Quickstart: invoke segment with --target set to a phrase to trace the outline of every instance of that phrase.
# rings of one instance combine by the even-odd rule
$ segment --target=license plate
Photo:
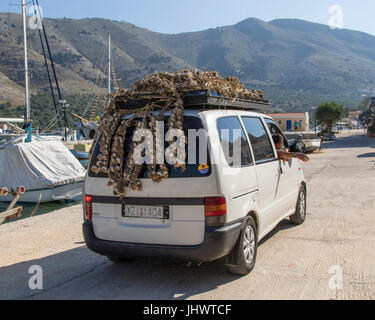
[[[167,206],[145,206],[139,205],[123,204],[122,207],[122,216],[125,217],[143,218],[162,219],[169,219],[169,207]]]

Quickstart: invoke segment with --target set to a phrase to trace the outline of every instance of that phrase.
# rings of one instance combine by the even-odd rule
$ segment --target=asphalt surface
[[[302,226],[293,226],[285,219],[259,245],[256,266],[249,275],[241,277],[230,274],[220,262],[207,263],[189,268],[178,262],[155,259],[138,260],[125,264],[114,264],[103,257],[92,253],[85,247],[81,231],[82,214],[80,205],[62,209],[46,214],[6,224],[0,226],[0,299],[375,299],[375,139],[370,139],[357,133],[356,135],[342,135],[336,142],[326,142],[322,151],[311,155],[311,161],[303,165],[307,181],[308,203],[307,220]],[[34,265],[42,266],[43,275],[43,289],[30,290],[29,285],[29,268]]]

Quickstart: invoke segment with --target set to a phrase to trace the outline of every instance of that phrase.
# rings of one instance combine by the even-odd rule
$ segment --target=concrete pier
[[[6,224],[0,226],[0,299],[226,299],[375,299],[375,228],[375,140],[366,137],[364,132],[344,132],[336,141],[325,142],[322,151],[310,155],[311,161],[302,165],[307,182],[307,219],[303,225],[295,226],[284,220],[259,245],[256,266],[248,276],[240,277],[229,274],[220,262],[209,263],[187,268],[178,262],[155,259],[143,259],[117,265],[112,263],[105,257],[94,254],[87,249],[83,241],[81,226],[83,217],[81,205],[65,208],[46,214]],[[30,275],[27,270],[34,265],[40,266],[43,271],[43,290],[31,290],[28,285]]]

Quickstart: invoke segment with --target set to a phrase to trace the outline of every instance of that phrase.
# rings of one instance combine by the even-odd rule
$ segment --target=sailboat
[[[60,200],[78,199],[82,193],[82,184],[86,171],[80,163],[62,142],[60,138],[56,139],[49,139],[32,135],[32,122],[30,118],[30,107],[29,84],[27,44],[26,9],[25,0],[22,0],[22,12],[24,43],[25,83],[25,111],[26,133],[12,140],[1,146],[0,151],[0,185],[11,191],[16,189],[20,185],[24,186],[26,190],[22,197],[22,202],[46,202]],[[9,196],[1,197],[1,201],[11,201],[13,197]]]
[[[85,119],[85,118],[74,113],[70,113],[76,118],[75,124],[84,139],[93,139],[93,138],[98,127],[98,121],[99,117],[95,117],[95,113],[98,106],[97,105],[99,102],[99,96],[96,94],[93,100],[95,104],[91,108],[91,114],[89,119]],[[108,65],[107,63],[108,94],[111,94],[112,90],[112,77],[113,79],[114,87],[116,91],[118,86],[116,77],[112,62],[111,36],[109,33],[108,38]],[[84,113],[88,110],[89,104]]]

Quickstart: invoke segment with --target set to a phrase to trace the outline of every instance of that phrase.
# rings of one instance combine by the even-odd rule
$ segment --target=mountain
[[[186,68],[190,69],[194,68],[216,70],[225,76],[235,75],[248,86],[263,90],[272,101],[275,107],[285,110],[307,109],[311,105],[325,99],[335,98],[348,103],[359,102],[363,93],[375,94],[375,37],[365,33],[348,30],[332,30],[327,26],[295,19],[284,19],[267,22],[252,18],[240,22],[234,25],[194,32],[177,34],[163,34],[150,31],[125,22],[95,18],[82,20],[66,19],[44,19],[53,56],[56,63],[58,78],[64,94],[89,94],[98,90],[95,82],[98,72],[105,78],[105,70],[99,70],[106,58],[107,33],[111,33],[113,48],[113,60],[117,76],[121,78],[125,87],[149,73],[161,71],[174,71]],[[0,89],[0,101],[14,101],[24,83],[23,76],[22,26],[20,14],[0,13],[0,86],[12,88],[8,90]],[[34,93],[46,92],[49,86],[37,30],[29,30],[29,51],[31,78],[31,88]]]
[[[159,42],[171,53],[182,58],[190,64],[202,69],[208,68],[217,70],[225,75],[232,74],[237,76],[244,82],[250,86],[265,87],[272,87],[280,89],[297,90],[320,94],[358,94],[358,90],[364,90],[375,87],[375,37],[364,33],[345,30],[332,30],[326,26],[299,20],[275,20],[268,23],[255,19],[248,19],[233,26],[222,27],[199,32],[174,35],[158,35]]]

